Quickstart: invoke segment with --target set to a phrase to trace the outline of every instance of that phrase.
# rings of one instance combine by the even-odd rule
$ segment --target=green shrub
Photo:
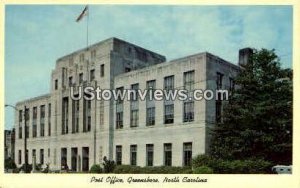
[[[218,173],[238,174],[252,174],[269,173],[270,170],[272,165],[270,162],[259,159],[257,160],[242,160],[224,161],[220,161],[217,166],[216,164],[214,170]]]
[[[271,171],[272,163],[269,162],[261,159],[257,159],[237,160],[228,160],[216,159],[211,157],[207,155],[199,155],[194,158],[193,157],[192,163],[193,169],[204,166],[209,167],[213,170],[214,173],[225,174],[256,174],[267,173],[271,173]]]
[[[114,173],[123,174],[163,174],[190,174],[192,173],[192,169],[189,167],[177,167],[165,166],[147,167],[143,167],[127,165],[119,165],[115,167]]]
[[[194,169],[193,168],[193,173],[196,174],[212,174],[213,173],[213,169],[209,167],[205,166],[200,166],[202,167],[198,167]]]
[[[5,160],[5,169],[16,169],[17,168],[15,163],[12,158],[8,158],[6,159]]]
[[[89,172],[92,173],[102,173],[102,167],[101,169],[100,165],[96,164],[94,164],[91,168]]]
[[[103,159],[104,163],[103,161],[104,172],[107,173],[111,173],[115,170],[114,169],[116,166],[115,162],[112,160],[108,160],[106,156],[105,155]]]
[[[20,171],[18,172],[22,171],[26,173],[30,173],[32,170],[32,164],[27,164],[26,166],[25,162],[19,169],[18,171]]]
[[[142,173],[142,171],[141,167],[137,166],[125,165],[117,165],[114,170],[113,172],[119,174],[138,174]]]
[[[205,155],[206,154],[202,155],[197,155],[194,159],[193,157],[192,164],[193,168],[195,168],[203,166],[210,166],[213,161],[212,157],[208,156],[210,155]]]

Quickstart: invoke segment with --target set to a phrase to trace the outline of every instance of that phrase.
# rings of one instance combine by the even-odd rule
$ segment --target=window
[[[45,133],[45,105],[41,105],[40,108],[40,136],[43,137]]]
[[[137,165],[137,145],[131,145],[130,148],[130,164],[133,165]]]
[[[137,110],[131,110],[131,118],[130,122],[131,122],[130,126],[133,127],[137,127],[138,125],[139,115],[139,111]]]
[[[66,169],[67,163],[67,148],[61,148],[61,169]]]
[[[22,123],[23,111],[21,110],[19,110],[19,126],[18,135],[19,139],[22,139]]]
[[[122,146],[118,145],[116,147],[116,163],[117,165],[121,165],[122,163]]]
[[[100,128],[102,129],[104,125],[104,102],[102,99],[100,102]]]
[[[61,128],[62,134],[68,134],[68,106],[69,106],[68,104],[69,100],[68,102],[68,97],[64,97],[62,101],[62,125],[61,123],[62,129]]]
[[[89,147],[82,147],[82,171],[87,172],[89,169]]]
[[[174,88],[174,76],[173,75],[171,76],[165,77],[164,80],[164,89],[168,91],[171,90],[175,89]]]
[[[123,100],[119,97],[116,102],[116,129],[120,129],[123,128]],[[123,87],[119,87],[121,88],[117,88],[116,91],[117,93],[120,92],[122,93],[124,89]]]
[[[130,127],[137,127],[139,122],[139,107],[138,109],[139,102],[137,98],[138,98],[137,93],[138,88],[139,90],[139,85],[137,84],[133,84],[132,86],[131,84],[131,88],[134,92],[135,90],[135,93],[131,93],[131,98],[130,96],[131,100],[130,104],[131,109],[130,118]]]
[[[71,75],[69,78],[69,86],[71,87],[73,84],[73,77]]]
[[[50,158],[50,148],[48,148],[48,158]]]
[[[77,100],[72,100],[72,133],[77,133],[79,130],[79,102],[81,101]]]
[[[235,82],[233,78],[229,78],[229,91],[232,92],[234,91],[235,87]]]
[[[96,50],[92,50],[91,53],[91,59],[95,59],[96,57]]]
[[[191,165],[192,157],[192,143],[190,142],[188,143],[183,143],[183,165],[185,166],[189,166]]]
[[[104,64],[103,63],[100,67],[100,76],[103,77],[104,77],[104,70],[105,72],[104,68]]]
[[[20,149],[18,152],[18,164],[21,164],[22,162],[22,151]]]
[[[219,122],[217,123],[221,122],[222,108],[222,102],[219,98],[219,100],[216,100],[216,104],[215,107],[216,111],[215,114],[216,118],[216,122]]]
[[[169,105],[165,105],[164,112],[165,112],[164,119],[164,123],[167,124],[172,124],[174,121],[174,104],[167,104]]]
[[[55,83],[55,90],[59,89],[58,88],[58,80],[56,78]]]
[[[152,144],[147,144],[146,147],[146,166],[153,166],[153,162],[154,150],[154,145]]]
[[[89,132],[91,129],[91,100],[87,100],[83,99],[83,132]]]
[[[29,122],[30,116],[29,117],[30,111],[28,107],[26,110],[25,108],[25,132],[24,130],[26,138],[30,137],[29,136],[29,124],[28,126]]]
[[[123,112],[117,112],[116,116],[117,114],[116,121],[116,129],[120,129],[123,128]]]
[[[146,87],[148,91],[146,101],[146,125],[148,126],[155,125],[155,101],[153,99],[153,93],[155,89],[156,85],[156,81],[154,80],[149,80],[151,81],[147,81]],[[152,91],[152,95],[151,93]]]
[[[49,103],[48,106],[48,136],[51,136],[51,103]]]
[[[79,84],[82,84],[83,82],[83,73],[80,73],[79,76]]]
[[[94,70],[90,70],[90,81],[93,81],[95,78],[95,70],[93,69]]]
[[[218,72],[217,73],[217,78],[216,82],[217,86],[217,89],[221,89],[222,88],[222,84],[223,74]]]
[[[32,151],[32,157],[36,157],[36,150],[34,148]]]
[[[40,149],[40,164],[44,164],[44,149]]]
[[[84,54],[80,54],[80,62],[84,62]]]
[[[33,138],[37,137],[37,107],[33,107],[33,113],[32,128],[32,136]]]
[[[147,110],[146,114],[147,112],[146,117],[147,120],[146,125],[148,126],[155,125],[155,107],[150,107],[152,108],[147,108]]]
[[[188,71],[190,72],[185,72],[184,75],[184,89],[188,91],[190,91],[194,90],[194,71]]]
[[[184,116],[183,122],[190,122],[194,121],[194,101],[187,101],[185,102],[184,103],[184,111],[183,118]]]
[[[167,143],[165,144],[164,145],[164,165],[167,166],[172,166],[172,145],[171,143]]]
[[[174,121],[174,106],[173,102],[175,102],[171,99],[167,100],[165,98],[164,105],[164,123],[167,124],[172,124]],[[174,86],[174,76],[169,76],[164,78],[164,89],[169,92],[167,93],[173,92]]]

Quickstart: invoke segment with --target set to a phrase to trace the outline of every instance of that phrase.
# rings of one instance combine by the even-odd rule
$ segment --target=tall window
[[[167,100],[166,98],[164,101],[164,123],[167,124],[172,124],[174,121],[174,101],[171,99]],[[168,93],[173,92],[174,88],[174,76],[169,76],[164,78],[164,88]]]
[[[48,136],[51,136],[51,103],[49,103],[48,106]]]
[[[93,61],[96,57],[96,50],[92,50],[91,53],[91,59],[93,59]]]
[[[19,139],[22,139],[22,126],[23,112],[22,110],[19,110],[19,119],[18,117],[19,121],[19,126],[18,135]]]
[[[84,54],[80,54],[80,62],[84,62]]]
[[[185,72],[184,75],[184,89],[188,91],[190,91],[194,90],[194,71],[187,71],[189,72]]]
[[[69,100],[68,102],[68,97],[64,97],[62,103],[62,134],[68,134],[68,106],[69,106],[68,104]]]
[[[45,105],[41,105],[40,108],[40,136],[43,137],[45,133]]]
[[[33,138],[37,137],[37,107],[33,107],[33,112],[32,127],[32,136]]]
[[[70,88],[73,84],[73,78],[74,77],[70,76],[68,81],[69,83]]]
[[[104,100],[101,100],[100,103],[100,128],[102,129],[104,125]]]
[[[155,125],[155,100],[153,100],[153,93],[156,87],[156,81],[154,80],[149,80],[151,81],[147,81],[147,86],[146,86],[148,91],[146,101],[146,125],[148,126]],[[150,92],[151,93],[152,91],[152,96],[151,96]]]
[[[93,69],[94,70],[90,70],[90,81],[93,81],[95,78],[95,70]]]
[[[235,82],[233,78],[229,78],[229,91],[232,92],[234,91],[235,87]]]
[[[137,127],[139,122],[139,103],[137,95],[137,90],[139,89],[139,85],[137,84],[133,84],[132,86],[131,84],[131,89],[135,91],[135,97],[131,96],[131,104],[130,108],[131,106],[130,121],[130,127]]]
[[[164,120],[165,124],[172,124],[174,121],[174,104],[165,104],[164,109],[165,114],[164,116]]]
[[[119,97],[116,102],[116,129],[120,129],[123,128],[123,100]],[[118,92],[122,93],[124,89],[123,87],[119,87],[121,88],[117,88],[116,91],[117,92]]]
[[[153,166],[153,162],[154,150],[154,145],[152,144],[147,144],[146,147],[146,165],[149,166]]]
[[[183,165],[185,166],[189,166],[191,165],[192,157],[192,143],[190,142],[188,143],[183,143]]]
[[[87,100],[83,99],[84,106],[82,107],[84,107],[83,110],[83,132],[89,132],[91,129],[91,100]]]
[[[116,163],[117,165],[121,165],[122,163],[122,146],[118,145],[116,147]]]
[[[130,164],[132,165],[136,165],[137,163],[137,145],[131,145],[130,148]]]
[[[190,122],[194,121],[194,101],[188,101],[184,102],[184,120],[182,121],[186,122]]]
[[[22,162],[22,151],[20,149],[18,152],[18,164],[21,164]]]
[[[79,132],[79,105],[80,101],[78,100],[72,100],[72,133],[76,133]]]
[[[216,99],[215,111],[216,110],[215,112],[216,122],[219,122],[217,123],[221,122],[222,112],[222,100],[221,102],[220,97],[217,101]]]
[[[58,88],[58,80],[56,78],[55,83],[55,90],[59,89]]]
[[[44,149],[40,149],[40,164],[44,164]]]
[[[167,143],[165,144],[164,145],[164,165],[167,166],[172,166],[172,145],[171,143]]]
[[[100,76],[103,77],[104,77],[104,72],[105,72],[104,68],[104,64],[101,64],[100,69]]]
[[[30,114],[29,116],[30,111],[28,107],[25,111],[25,123],[26,131],[24,131],[25,133],[26,138],[30,137],[29,136],[29,124]]]
[[[223,74],[218,72],[217,73],[217,80],[216,81],[217,89],[221,89],[222,87],[223,78]]]
[[[82,84],[83,82],[83,73],[80,73],[79,76],[79,84]]]
[[[32,151],[32,157],[36,157],[36,150],[34,148]]]

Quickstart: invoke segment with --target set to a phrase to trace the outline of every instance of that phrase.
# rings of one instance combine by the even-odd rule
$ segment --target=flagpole
[[[89,36],[88,36],[89,35],[88,29],[90,28],[88,26],[89,26],[89,12],[91,11],[89,10],[89,6],[87,11],[87,31],[86,32],[87,32],[87,36],[86,35],[87,51],[89,46],[88,46],[89,45]],[[88,5],[87,5],[88,6]]]

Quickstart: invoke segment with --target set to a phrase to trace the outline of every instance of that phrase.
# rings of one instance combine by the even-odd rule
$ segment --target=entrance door
[[[82,150],[82,171],[87,172],[89,171],[89,147],[83,147]]]
[[[77,161],[78,149],[76,148],[71,148],[71,154],[72,152],[71,159],[71,170],[75,172],[77,171]]]

